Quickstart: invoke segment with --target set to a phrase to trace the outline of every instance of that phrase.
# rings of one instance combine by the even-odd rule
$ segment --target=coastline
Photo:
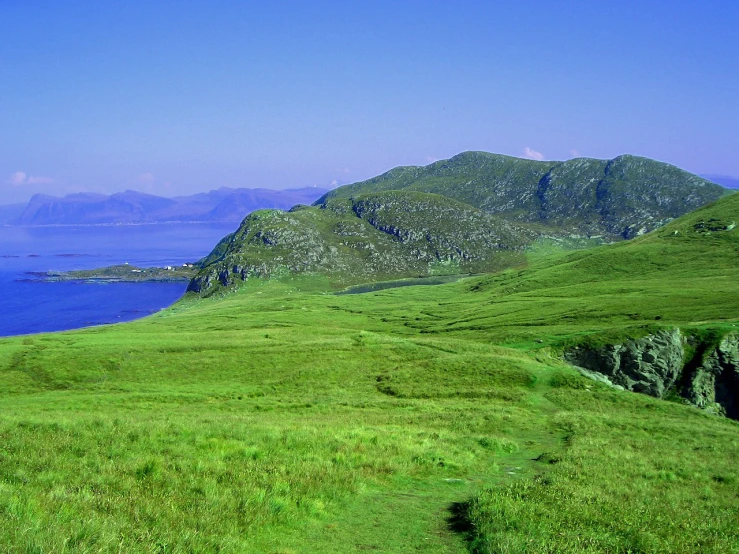
[[[13,228],[52,228],[59,227],[63,228],[70,227],[123,227],[146,226],[169,225],[238,225],[243,218],[241,219],[212,221],[202,220],[184,220],[180,221],[176,220],[141,222],[113,222],[91,223],[61,223],[39,224],[14,224],[6,223],[0,224],[0,227]]]
[[[72,282],[94,284],[152,282],[187,282],[196,274],[197,270],[191,263],[179,267],[173,266],[144,268],[128,264],[121,264],[88,270],[54,271],[28,271],[23,273],[27,278],[16,279],[16,281],[27,282]]]

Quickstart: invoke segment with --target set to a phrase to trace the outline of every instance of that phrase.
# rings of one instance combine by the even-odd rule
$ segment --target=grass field
[[[615,390],[585,379],[557,358],[561,346],[584,337],[633,335],[658,326],[732,331],[739,321],[739,241],[731,222],[739,217],[739,201],[731,197],[634,241],[580,252],[538,256],[525,268],[433,286],[411,286],[337,297],[322,277],[248,282],[245,286],[203,299],[191,296],[157,315],[130,324],[0,340],[0,544],[6,552],[263,552],[268,553],[337,552],[739,552],[739,424],[681,404]]]

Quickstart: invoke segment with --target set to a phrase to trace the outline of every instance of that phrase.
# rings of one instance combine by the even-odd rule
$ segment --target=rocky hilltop
[[[449,197],[476,207],[487,213],[505,216],[507,220],[546,226],[552,233],[575,233],[600,236],[613,240],[632,237],[649,231],[677,217],[719,198],[727,192],[724,188],[671,165],[636,156],[625,155],[609,160],[578,158],[563,162],[536,161],[482,152],[464,152],[452,158],[421,167],[399,167],[372,179],[330,191],[315,203],[321,205],[332,199],[345,198],[387,190],[409,190],[434,193]]]
[[[434,194],[400,191],[388,191],[350,199],[341,198],[324,202],[321,207],[298,206],[288,212],[264,210],[251,213],[236,232],[224,238],[209,256],[197,263],[202,269],[190,284],[188,290],[206,294],[219,286],[225,286],[254,277],[269,277],[300,273],[316,273],[330,276],[336,284],[348,284],[406,276],[419,276],[501,269],[523,260],[523,249],[531,239],[530,232],[466,204]]]
[[[577,159],[564,162],[540,162],[480,152],[469,152],[423,167],[399,167],[368,181],[342,187],[326,193],[312,206],[297,206],[288,212],[260,211],[246,217],[237,231],[223,239],[211,254],[197,264],[201,269],[188,289],[206,295],[221,286],[227,286],[250,277],[269,277],[294,273],[325,274],[337,285],[412,276],[493,271],[525,262],[524,249],[539,237],[595,237],[606,243],[640,235],[726,194],[724,188],[670,165],[634,156],[621,156],[612,160]]]

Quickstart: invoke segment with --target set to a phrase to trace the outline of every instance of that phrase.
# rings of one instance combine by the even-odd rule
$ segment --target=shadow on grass
[[[474,532],[474,526],[470,520],[469,515],[470,501],[455,502],[450,505],[448,509],[449,515],[446,520],[449,530],[461,536],[464,540],[468,549],[472,552],[475,537]]]

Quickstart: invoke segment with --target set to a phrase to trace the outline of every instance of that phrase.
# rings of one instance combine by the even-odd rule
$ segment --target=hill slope
[[[339,199],[324,203],[322,207],[302,207],[289,212],[259,211],[249,215],[236,232],[223,239],[209,256],[198,263],[203,268],[187,290],[208,294],[217,286],[225,286],[254,277],[270,277],[304,273],[327,275],[338,285],[405,276],[419,276],[498,269],[523,261],[523,247],[531,239],[530,234],[471,206],[433,194],[390,190],[350,200]]]
[[[545,346],[559,347],[595,335],[614,338],[622,337],[630,332],[643,333],[655,327],[700,326],[708,322],[735,321],[739,312],[739,297],[736,293],[739,280],[739,230],[735,226],[739,221],[739,195],[731,195],[682,217],[651,233],[632,240],[580,251],[556,254],[532,261],[527,267],[464,280],[444,287],[455,291],[448,301],[435,307],[425,315],[414,319],[411,309],[404,325],[424,333],[487,334],[497,343],[539,348]]]
[[[338,286],[362,282],[413,276],[492,271],[525,263],[524,250],[538,237],[566,237],[595,236],[603,242],[641,234],[727,193],[723,188],[667,164],[625,155],[610,161],[579,159],[561,163],[538,162],[478,152],[470,152],[424,167],[400,167],[363,183],[341,187],[324,195],[313,207],[287,212],[258,212],[247,217],[238,231],[223,240],[212,253],[198,264],[202,269],[188,290],[204,294],[249,278],[303,273],[324,275]]]
[[[386,190],[412,190],[440,194],[469,204],[491,214],[503,215],[509,220],[543,225],[555,234],[572,233],[604,236],[610,240],[633,237],[653,229],[665,222],[717,199],[727,192],[722,187],[673,166],[645,158],[623,155],[609,161],[581,158],[560,162],[535,161],[482,152],[465,152],[447,160],[439,161],[424,167],[400,167],[372,179],[330,191],[315,203],[322,204],[331,199],[344,198]]]
[[[656,396],[681,397],[739,419],[739,337],[733,323],[739,310],[736,281],[739,277],[739,195],[733,195],[687,215],[647,235],[630,241],[552,257],[536,262],[524,270],[508,271],[476,280],[468,291],[485,298],[476,301],[462,293],[458,296],[472,302],[468,308],[463,301],[434,309],[430,317],[417,318],[405,324],[426,333],[491,332],[502,342],[540,342],[566,351],[570,361],[610,376],[630,390],[640,390]],[[518,310],[524,302],[532,307],[524,314]],[[719,326],[707,332],[703,327],[708,322]],[[644,339],[640,345],[628,339]],[[616,368],[623,363],[625,373]],[[507,337],[498,335],[503,328]],[[731,337],[723,344],[723,336]]]

